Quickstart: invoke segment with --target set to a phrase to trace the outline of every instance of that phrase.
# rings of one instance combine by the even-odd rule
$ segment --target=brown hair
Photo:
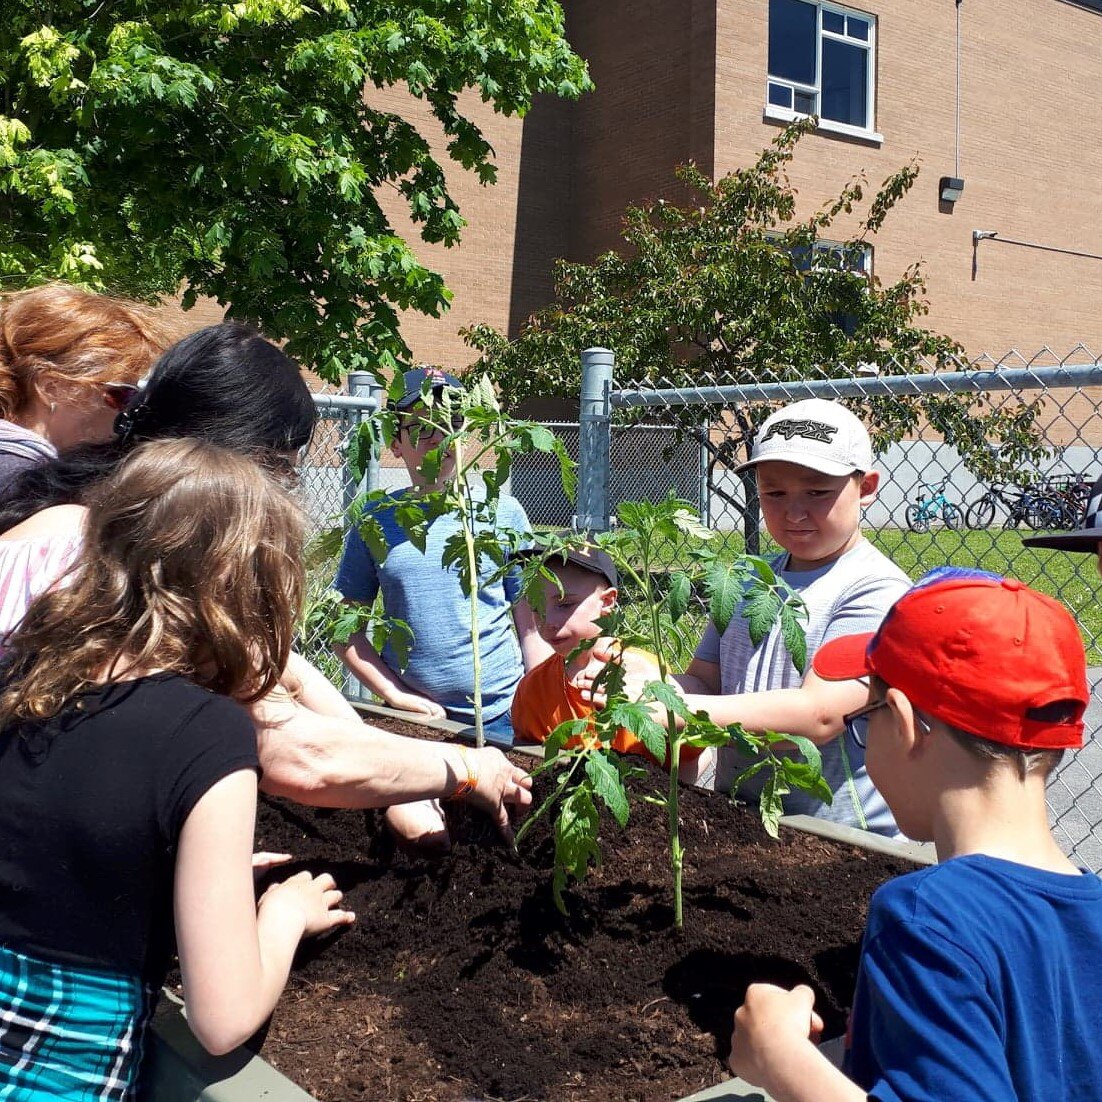
[[[1061,749],[1048,749],[1026,750],[992,740],[949,724],[915,708],[916,715],[928,726],[935,722],[951,737],[954,742],[972,756],[982,761],[1013,765],[1020,780],[1025,781],[1030,774],[1039,773],[1045,778],[1061,763],[1065,751]],[[1057,702],[1039,710],[1036,717],[1056,722],[1072,715],[1079,702],[1070,700]],[[870,675],[870,683],[882,698],[890,686],[876,675]]]
[[[210,444],[187,438],[145,444],[90,495],[82,556],[59,588],[37,599],[8,641],[8,682],[0,694],[0,722],[53,717],[85,687],[118,681],[128,669],[173,671],[212,691],[246,701],[258,699],[275,685],[288,659],[304,586],[301,561],[304,519],[296,504],[251,460]]]
[[[51,376],[83,384],[135,383],[147,372],[160,353],[179,335],[164,312],[138,303],[98,294],[60,282],[0,295],[0,417],[9,420],[19,415],[31,400],[42,377]]]

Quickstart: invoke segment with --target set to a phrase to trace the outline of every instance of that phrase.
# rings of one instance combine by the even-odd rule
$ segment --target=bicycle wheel
[[[975,530],[985,529],[989,527],[994,520],[996,509],[993,497],[986,495],[968,507],[965,516],[965,522],[968,528]]]
[[[928,531],[930,527],[929,517],[922,508],[917,505],[911,504],[907,506],[905,513],[905,518],[908,528],[917,533],[923,533]]]
[[[1028,526],[1036,530],[1053,530],[1062,527],[1062,519],[1060,507],[1056,502],[1046,499],[1037,499],[1030,504],[1026,519]]]
[[[963,520],[963,515],[959,507],[954,504],[948,503],[943,507],[942,516],[945,527],[952,530],[957,530],[962,526]]]

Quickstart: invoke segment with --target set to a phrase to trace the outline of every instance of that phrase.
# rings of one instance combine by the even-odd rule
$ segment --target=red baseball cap
[[[1063,605],[1015,580],[977,571],[943,568],[926,576],[893,604],[877,633],[841,637],[824,645],[814,654],[812,666],[826,680],[848,680],[873,674],[904,693],[918,710],[963,731],[1022,750],[1073,748],[1082,746],[1083,715],[1089,699],[1085,654],[1077,624]]]

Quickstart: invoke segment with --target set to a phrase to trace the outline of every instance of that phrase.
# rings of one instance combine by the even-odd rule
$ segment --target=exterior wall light
[[[962,195],[964,187],[964,182],[963,178],[945,176],[941,178],[939,182],[939,192],[940,200],[947,203],[954,203],[960,199]]]

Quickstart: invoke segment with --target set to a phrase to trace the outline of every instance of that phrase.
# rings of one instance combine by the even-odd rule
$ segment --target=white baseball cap
[[[870,471],[874,465],[870,437],[860,419],[838,402],[814,398],[797,402],[776,411],[767,418],[756,435],[750,459],[735,468],[738,472],[764,461],[785,461],[834,476]]]

